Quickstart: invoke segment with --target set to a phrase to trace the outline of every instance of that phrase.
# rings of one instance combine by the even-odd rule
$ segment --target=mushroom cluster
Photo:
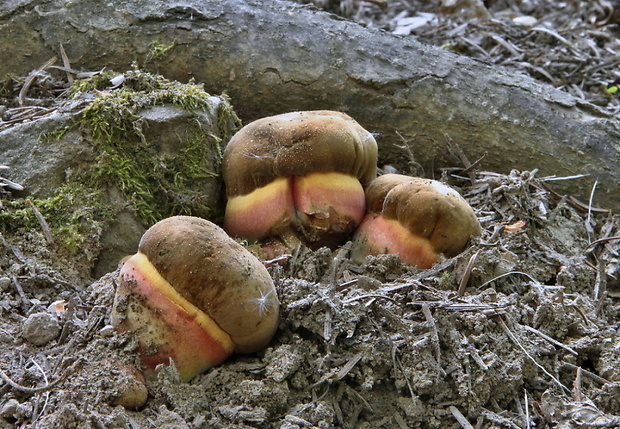
[[[422,268],[428,268],[438,260],[439,255],[453,256],[462,251],[469,239],[480,233],[480,225],[471,207],[456,191],[437,181],[392,174],[376,177],[377,145],[372,135],[346,114],[332,111],[310,111],[289,113],[260,119],[245,126],[231,140],[224,151],[223,176],[227,196],[224,229],[234,237],[260,242],[268,258],[291,250],[299,241],[314,249],[323,246],[334,248],[345,243],[355,231],[353,258],[359,261],[365,256],[386,253],[399,254],[402,260]]]
[[[289,113],[260,119],[249,124],[233,136],[224,152],[222,170],[227,199],[224,228],[231,236],[252,240],[276,239],[275,247],[289,250],[300,241],[312,248],[325,246],[334,247],[346,241],[365,216],[364,187],[376,177],[377,145],[373,135],[346,114],[333,111],[310,111]]]
[[[441,255],[452,256],[462,251],[470,238],[482,232],[472,209],[456,191],[437,181],[392,174],[377,177],[377,145],[372,135],[346,114],[332,111],[294,112],[261,119],[244,126],[228,143],[223,156],[223,177],[226,188],[227,202],[223,229],[206,220],[188,216],[177,216],[162,220],[146,231],[139,244],[137,252],[122,263],[111,319],[118,330],[133,333],[143,362],[148,369],[174,361],[182,380],[188,380],[205,369],[223,362],[233,353],[251,353],[266,346],[278,328],[279,302],[274,284],[264,265],[253,255],[229,236],[261,242],[269,255],[289,251],[300,242],[314,249],[324,246],[335,248],[353,237],[352,257],[360,261],[367,255],[395,253],[404,261],[423,268],[431,267]]]

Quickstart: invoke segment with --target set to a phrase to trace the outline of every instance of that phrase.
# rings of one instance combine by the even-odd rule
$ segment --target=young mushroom
[[[175,216],[158,222],[146,231],[139,243],[138,252],[126,260],[121,267],[112,315],[112,322],[118,330],[132,333],[138,342],[142,361],[148,369],[153,369],[159,364],[168,364],[173,359],[182,380],[187,380],[208,368],[223,362],[234,352],[251,353],[265,347],[272,337],[278,325],[279,303],[274,284],[268,272],[261,262],[227,235],[221,228],[204,219],[187,216]]]
[[[365,212],[364,187],[376,177],[377,145],[373,136],[348,115],[333,111],[291,112],[251,122],[232,137],[224,152],[223,163],[223,177],[226,188],[227,203],[223,228],[233,236],[258,241],[271,237],[278,237],[287,248],[300,241],[314,249],[325,245],[333,247],[345,241],[363,219]]]
[[[393,174],[386,174],[375,179],[366,190],[367,215],[354,235],[353,243],[352,258],[360,262],[366,255],[389,254],[398,254],[403,261],[422,268],[429,268],[436,262],[441,254],[449,257],[454,256],[463,250],[470,238],[481,234],[481,227],[471,207],[455,190],[438,181]]]

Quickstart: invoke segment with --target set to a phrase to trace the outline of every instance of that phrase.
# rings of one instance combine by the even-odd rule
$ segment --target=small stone
[[[0,292],[2,292],[6,291],[11,284],[11,279],[7,277],[0,277]]]
[[[104,337],[112,337],[114,334],[116,330],[112,325],[105,325],[104,327],[99,330],[99,334]]]
[[[32,314],[26,319],[22,327],[22,336],[30,343],[37,346],[42,346],[56,338],[57,338],[60,333],[61,329],[60,325],[56,317],[46,312],[42,312]]]
[[[12,398],[5,402],[5,403],[0,410],[0,417],[9,418],[14,418],[18,408],[20,404],[17,400]]]

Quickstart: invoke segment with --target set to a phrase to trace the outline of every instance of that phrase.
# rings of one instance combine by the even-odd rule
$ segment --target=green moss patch
[[[77,123],[90,132],[98,149],[101,153],[93,169],[92,180],[97,185],[112,183],[119,187],[135,209],[143,222],[148,225],[168,216],[178,214],[192,214],[205,217],[216,216],[200,191],[206,180],[219,174],[219,164],[221,156],[220,138],[201,129],[198,125],[186,135],[178,137],[183,143],[174,155],[157,149],[144,137],[143,122],[137,113],[149,107],[170,104],[189,111],[209,110],[212,102],[202,85],[191,83],[186,84],[170,81],[160,76],[140,71],[130,71],[122,75],[108,74],[107,85],[99,79],[92,79],[92,91],[98,91],[100,95],[78,116]],[[219,136],[229,136],[240,126],[240,122],[231,109],[220,109],[220,117],[217,122]],[[119,88],[109,91],[98,89],[112,86],[119,81],[123,81]],[[73,97],[79,96],[77,91]],[[85,83],[80,85],[84,89]]]
[[[87,79],[75,81],[67,96],[76,100],[94,98],[84,109],[77,114],[70,126],[45,136],[51,145],[56,138],[63,138],[67,130],[75,130],[88,135],[98,154],[95,162],[72,176],[70,183],[56,191],[50,198],[33,201],[50,224],[51,229],[64,246],[77,252],[88,236],[100,237],[101,230],[114,218],[119,202],[110,200],[112,187],[121,191],[127,203],[121,209],[133,210],[142,224],[148,226],[163,218],[178,214],[188,214],[204,217],[216,221],[221,214],[211,204],[220,195],[205,195],[205,189],[214,189],[214,177],[219,175],[221,156],[220,144],[223,138],[228,138],[242,125],[226,100],[219,106],[214,130],[208,129],[195,120],[178,130],[173,149],[161,147],[147,138],[146,121],[138,113],[153,106],[173,105],[188,111],[211,111],[215,102],[201,85],[193,83],[184,84],[167,80],[161,76],[137,70],[122,73],[106,72]],[[21,227],[37,228],[37,221],[31,208],[20,199],[4,202],[4,209],[0,211],[0,231],[14,230]]]

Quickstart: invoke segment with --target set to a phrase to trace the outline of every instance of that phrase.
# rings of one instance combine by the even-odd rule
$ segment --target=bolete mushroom
[[[145,232],[139,243],[138,252],[126,260],[121,267],[112,315],[112,323],[121,331],[129,331],[137,339],[142,360],[147,368],[153,369],[159,364],[168,364],[171,358],[174,362],[182,380],[189,380],[195,375],[226,360],[233,352],[250,353],[265,347],[272,337],[277,327],[279,314],[279,303],[274,284],[264,265],[255,257],[232,239],[219,227],[204,219],[187,216],[175,216],[158,222]]]
[[[430,268],[438,259],[441,254],[451,257],[462,251],[470,238],[481,234],[481,228],[473,210],[467,202],[457,191],[438,181],[395,174],[386,174],[375,179],[366,189],[367,214],[354,235],[352,254],[353,259],[359,261],[368,255],[389,254],[398,254],[403,261],[422,268]]]
[[[223,154],[223,177],[226,188],[227,202],[223,229],[235,237],[258,241],[274,236],[284,240],[300,240],[314,249],[325,245],[333,247],[347,239],[365,216],[364,186],[376,177],[377,145],[374,136],[344,112],[326,111],[294,112],[260,119],[247,125],[232,137]]]

